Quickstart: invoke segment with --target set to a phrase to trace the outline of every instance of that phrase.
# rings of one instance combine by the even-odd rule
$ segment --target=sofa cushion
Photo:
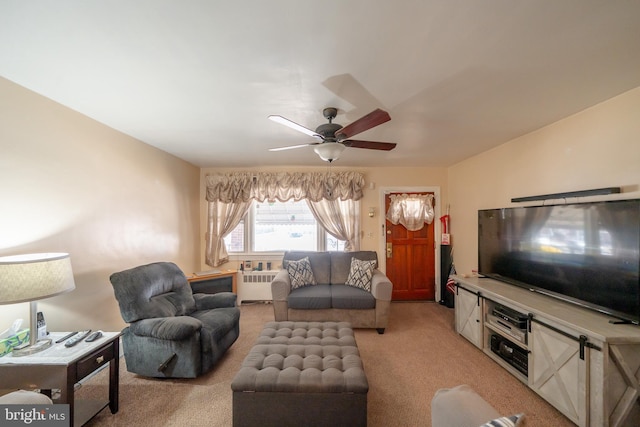
[[[376,305],[376,300],[370,292],[352,286],[342,285],[331,285],[331,307],[339,309],[374,309]]]
[[[287,270],[291,280],[291,286],[292,290],[305,286],[316,285],[317,283],[311,269],[311,265],[308,256],[297,261],[293,260],[284,261],[285,267]]]
[[[351,261],[354,257],[360,260],[365,260],[377,261],[377,253],[374,251],[357,251],[355,252],[330,252],[331,256],[331,284],[345,284],[350,271]]]
[[[292,309],[324,309],[331,308],[331,285],[320,285],[302,287],[291,291],[291,292],[288,296],[288,307]]]
[[[130,332],[139,337],[148,337],[163,340],[182,340],[189,339],[199,332],[202,327],[202,322],[191,316],[173,316],[175,317],[156,318],[142,319],[130,324]]]
[[[300,260],[305,257],[309,258],[309,260],[313,274],[317,284],[331,284],[331,260],[329,252],[301,251],[288,251],[284,253],[283,262],[283,266],[286,270],[287,261],[296,260]]]
[[[351,263],[349,274],[345,283],[346,285],[362,289],[368,292],[371,292],[371,282],[375,265],[375,261],[364,261],[353,257]]]
[[[208,341],[214,345],[218,342],[239,323],[240,311],[237,307],[228,307],[209,310],[197,311],[189,315],[197,319],[202,323],[201,338],[203,342]]]

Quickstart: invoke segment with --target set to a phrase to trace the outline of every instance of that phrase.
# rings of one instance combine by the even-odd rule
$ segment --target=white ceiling
[[[556,121],[640,85],[640,0],[297,0],[183,1],[174,0],[46,1],[0,0],[0,75],[8,79],[134,137],[202,167],[273,165],[323,165],[310,147],[272,153],[267,149],[316,141],[312,138],[266,119],[269,114],[280,114],[311,129],[325,122],[321,109],[332,105],[340,110],[335,122],[345,125],[379,107],[389,112],[392,120],[354,138],[397,143],[398,148],[389,152],[349,148],[335,164],[343,166],[425,166],[444,167]]]

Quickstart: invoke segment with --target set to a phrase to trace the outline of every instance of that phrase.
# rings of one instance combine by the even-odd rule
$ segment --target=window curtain
[[[205,260],[207,265],[215,267],[219,266],[229,261],[229,257],[224,240],[224,237],[228,234],[239,224],[251,205],[250,201],[245,202],[227,203],[217,201],[209,203],[208,212],[206,240]]]
[[[346,201],[356,204],[363,196],[364,178],[360,173],[354,172],[324,173],[289,173],[285,172],[269,173],[236,172],[225,174],[211,174],[206,176],[206,199],[208,203],[208,219],[205,260],[208,265],[216,267],[229,260],[223,238],[236,227],[249,208],[251,201],[255,200],[260,202],[277,200],[283,202],[293,199],[297,201],[304,200],[315,203],[325,200],[333,202],[333,207],[319,207],[311,212],[318,211],[315,218],[334,236],[347,241],[354,249],[359,247],[358,235],[359,225],[359,215],[340,212],[344,209],[353,210]]]
[[[324,199],[317,202],[307,200],[307,203],[312,213],[316,219],[325,230],[337,239],[345,241],[345,252],[351,252],[359,250],[360,245],[359,232],[359,220],[360,216],[359,203],[353,200],[330,200]]]
[[[425,223],[430,225],[434,219],[433,196],[434,195],[406,194],[390,195],[390,205],[386,217],[393,225],[401,224],[406,227],[408,231],[416,231],[422,229]]]

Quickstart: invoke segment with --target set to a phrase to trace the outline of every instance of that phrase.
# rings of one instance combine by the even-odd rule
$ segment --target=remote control
[[[72,332],[65,336],[61,338],[54,342],[56,343],[60,343],[77,334],[79,332],[75,331],[77,332]]]
[[[101,332],[100,330],[90,334],[86,339],[85,341],[87,342],[91,342],[95,341],[103,336],[102,330]]]
[[[65,346],[67,347],[71,347],[75,345],[84,339],[85,337],[91,333],[91,332],[90,328],[89,330],[82,331],[65,342]]]

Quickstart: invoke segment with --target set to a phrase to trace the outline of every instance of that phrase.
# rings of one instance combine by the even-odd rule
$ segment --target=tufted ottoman
[[[233,400],[233,427],[276,426],[367,426],[367,399],[368,385],[351,326],[346,322],[297,322],[286,321],[267,323],[250,351],[232,382]]]

